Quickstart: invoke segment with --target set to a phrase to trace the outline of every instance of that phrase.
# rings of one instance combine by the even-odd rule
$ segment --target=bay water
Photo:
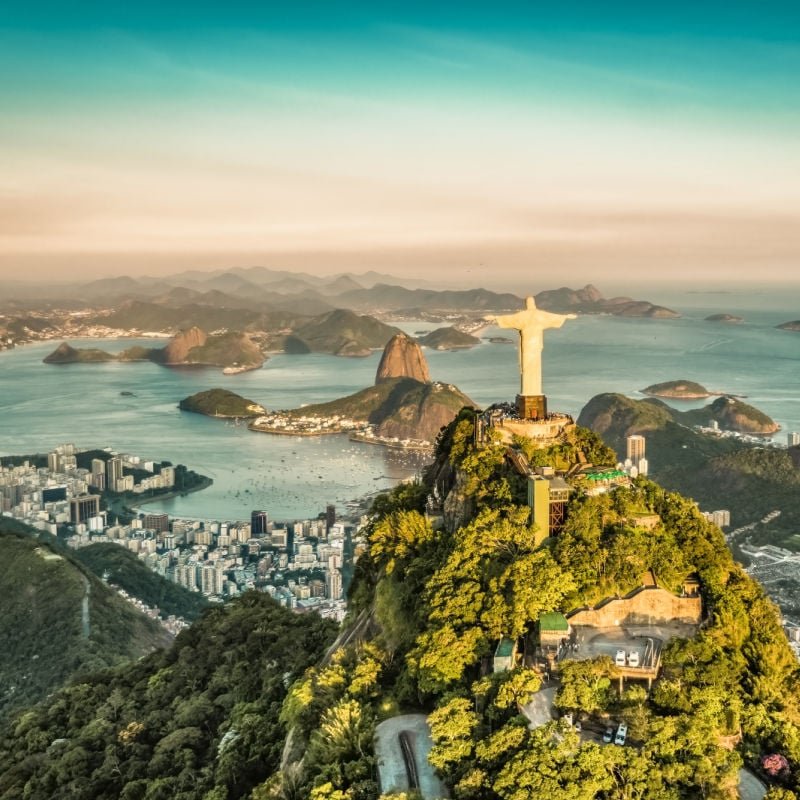
[[[150,363],[47,365],[41,360],[59,344],[51,340],[0,353],[0,455],[46,452],[62,442],[73,442],[81,448],[107,447],[153,459],[181,463],[215,480],[209,489],[146,506],[178,516],[211,519],[247,519],[252,509],[265,509],[276,520],[313,517],[329,503],[341,504],[392,485],[418,471],[426,459],[418,455],[350,441],[345,435],[305,438],[254,433],[232,423],[179,411],[176,403],[195,392],[216,387],[229,389],[269,408],[291,408],[342,397],[373,383],[380,352],[359,360],[316,354],[271,356],[262,369],[229,377],[212,368],[166,368]],[[619,392],[636,398],[649,384],[674,379],[694,379],[712,390],[739,395],[777,420],[783,429],[776,437],[785,442],[786,431],[800,430],[800,333],[778,330],[776,324],[800,318],[800,289],[776,292],[742,286],[724,293],[697,293],[675,288],[650,299],[681,311],[681,319],[631,319],[606,316],[583,316],[545,334],[543,361],[544,385],[550,408],[576,415],[591,397],[602,392]],[[480,405],[513,400],[519,385],[516,344],[488,343],[488,336],[515,336],[514,332],[488,327],[480,345],[465,351],[425,351],[433,379],[455,384]],[[71,341],[74,346],[96,346],[114,353],[138,343],[153,347],[154,341],[123,340]],[[742,324],[712,323],[703,318],[712,313],[732,313],[746,318]],[[413,321],[398,325],[411,334],[439,326]],[[683,409],[701,406],[710,401],[674,402]],[[659,455],[647,453],[653,463]]]

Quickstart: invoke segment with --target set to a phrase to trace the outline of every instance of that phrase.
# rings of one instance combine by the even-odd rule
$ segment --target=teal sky
[[[224,3],[5,3],[0,8],[0,275],[100,274],[256,263],[325,271],[373,266],[423,275],[438,267],[445,276],[481,262],[506,275],[555,267],[579,281],[602,269],[619,277],[631,268],[676,276],[793,278],[800,247],[800,5],[785,3],[439,3]]]

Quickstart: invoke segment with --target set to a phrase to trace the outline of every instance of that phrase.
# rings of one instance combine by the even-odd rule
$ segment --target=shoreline
[[[187,489],[168,492],[161,494],[149,496],[142,499],[138,498],[129,505],[127,499],[122,500],[123,507],[131,511],[136,511],[138,507],[156,502],[170,500],[177,497],[181,497],[207,489],[214,484],[213,479],[202,475],[202,479],[198,485]]]

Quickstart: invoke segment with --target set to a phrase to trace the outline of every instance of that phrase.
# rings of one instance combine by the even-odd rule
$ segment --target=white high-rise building
[[[340,569],[341,565],[341,556],[338,554],[331,554],[328,559],[328,569],[327,580],[328,598],[332,600],[338,600],[342,598],[342,578]]]
[[[794,431],[788,433],[788,447],[800,446],[800,432]]]
[[[631,435],[626,438],[627,454],[626,452],[627,457],[635,465],[645,458],[646,441],[644,436],[640,435]]]

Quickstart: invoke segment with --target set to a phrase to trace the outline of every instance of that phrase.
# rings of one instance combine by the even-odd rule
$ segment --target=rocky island
[[[742,317],[725,313],[708,315],[705,319],[705,321],[737,324],[744,321]]]
[[[700,384],[696,382],[688,380],[674,380],[651,385],[642,390],[642,393],[654,397],[661,397],[673,399],[704,399],[710,397],[714,394]]]
[[[468,349],[480,343],[480,339],[470,334],[464,332],[451,326],[437,329],[419,338],[418,342],[422,345],[438,350]]]
[[[776,326],[778,329],[797,332],[800,332],[800,320],[795,320],[793,321],[789,321]]]
[[[231,331],[215,334],[208,334],[196,325],[178,333],[162,348],[148,348],[137,346],[127,349],[116,355],[95,348],[77,349],[64,342],[42,361],[46,364],[59,364],[149,361],[166,366],[209,366],[222,367],[225,374],[230,374],[260,368],[266,359],[260,348],[246,333]]]
[[[102,363],[117,360],[117,357],[105,351],[94,348],[88,348],[78,349],[74,348],[66,342],[62,342],[55,350],[43,359],[43,363],[52,364],[95,363]]]
[[[180,401],[178,406],[181,410],[219,418],[247,418],[254,417],[264,414],[265,410],[263,406],[230,391],[220,388],[217,388],[197,393]]]
[[[375,384],[344,398],[287,411],[275,412],[259,417],[250,424],[251,430],[284,435],[321,435],[348,432],[361,441],[399,447],[430,447],[442,427],[450,422],[462,407],[475,404],[453,385],[431,381],[427,363],[418,343],[403,333],[398,333],[387,344],[377,371]]]

